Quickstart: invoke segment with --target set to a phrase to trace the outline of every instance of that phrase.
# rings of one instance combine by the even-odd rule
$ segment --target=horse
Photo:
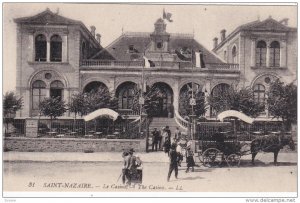
[[[254,166],[254,161],[255,157],[259,151],[268,152],[273,152],[274,154],[274,165],[277,165],[277,157],[280,150],[281,149],[285,146],[288,145],[290,149],[294,151],[295,149],[295,145],[291,135],[279,134],[281,135],[268,135],[259,137],[255,139],[251,142],[252,166],[253,164]]]

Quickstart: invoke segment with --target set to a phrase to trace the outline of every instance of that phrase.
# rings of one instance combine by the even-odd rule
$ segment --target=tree
[[[181,92],[180,96],[179,107],[179,112],[182,117],[188,116],[192,114],[192,106],[190,104],[190,100],[192,97],[192,93],[191,91],[185,91]],[[204,114],[205,114],[206,110],[205,97],[203,92],[199,91],[195,91],[194,94],[194,98],[196,102],[196,104],[193,108],[194,108],[194,113],[198,118]]]
[[[84,96],[86,96],[82,93],[75,93],[77,94],[73,94],[70,101],[68,105],[68,109],[69,111],[74,113],[74,118],[73,129],[75,128],[76,122],[76,118],[78,114],[82,116],[85,108],[85,100]]]
[[[285,83],[278,81],[280,80],[276,80],[276,81],[272,83],[269,90],[267,102],[268,104],[268,108],[271,115],[275,118],[280,118],[283,120],[283,124],[285,128],[285,130],[290,130],[291,125],[293,122],[297,122],[297,86],[291,83],[289,84],[283,84]]]
[[[262,103],[257,102],[254,100],[253,91],[249,88],[243,88],[239,90],[235,87],[231,86],[228,90],[221,92],[221,90],[216,88],[215,92],[208,97],[208,102],[213,109],[218,113],[227,110],[234,110],[242,112],[247,115],[252,117],[256,117],[265,109],[265,105]]]
[[[66,111],[66,105],[64,101],[59,97],[53,97],[49,98],[45,98],[40,104],[40,112],[45,116],[50,117],[50,129],[52,132],[52,120],[57,118],[58,117],[63,115]]]
[[[11,121],[12,123],[12,120],[15,115],[16,111],[22,109],[23,102],[22,98],[18,98],[15,94],[14,92],[6,92],[3,99],[3,110],[4,122],[6,123],[5,134],[8,130],[8,126]]]

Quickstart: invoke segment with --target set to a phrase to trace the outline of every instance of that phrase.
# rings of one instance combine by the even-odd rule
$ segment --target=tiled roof
[[[134,59],[141,60],[144,53],[149,48],[151,40],[150,37],[150,33],[134,33],[128,32],[123,34],[106,48],[112,55],[116,60],[129,61]],[[204,55],[204,61],[207,63],[225,63],[219,57],[207,49],[202,45],[195,40],[191,34],[170,34],[169,48],[170,54],[174,54],[176,62],[182,60],[176,56],[175,51],[184,48],[188,48],[196,51],[201,50]],[[130,46],[134,47],[133,51],[129,51]],[[96,59],[99,53],[91,57]]]

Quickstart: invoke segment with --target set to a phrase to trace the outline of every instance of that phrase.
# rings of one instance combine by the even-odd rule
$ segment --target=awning
[[[217,117],[219,120],[223,122],[224,118],[231,117],[235,117],[247,123],[252,124],[254,121],[254,119],[246,115],[245,114],[238,111],[232,110],[226,110],[228,111],[224,111],[220,113]]]
[[[115,121],[118,117],[120,115],[116,112],[110,109],[106,108],[101,108],[103,109],[99,109],[83,117],[83,118],[85,121],[89,121],[94,119],[98,117],[105,116],[109,117],[110,118]]]

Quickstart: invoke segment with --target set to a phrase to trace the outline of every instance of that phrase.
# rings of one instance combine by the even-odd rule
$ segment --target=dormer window
[[[157,46],[158,49],[161,49],[162,47],[162,42],[157,42],[156,46]]]
[[[129,45],[128,48],[128,52],[131,53],[139,53],[139,51],[133,46],[135,45]]]

